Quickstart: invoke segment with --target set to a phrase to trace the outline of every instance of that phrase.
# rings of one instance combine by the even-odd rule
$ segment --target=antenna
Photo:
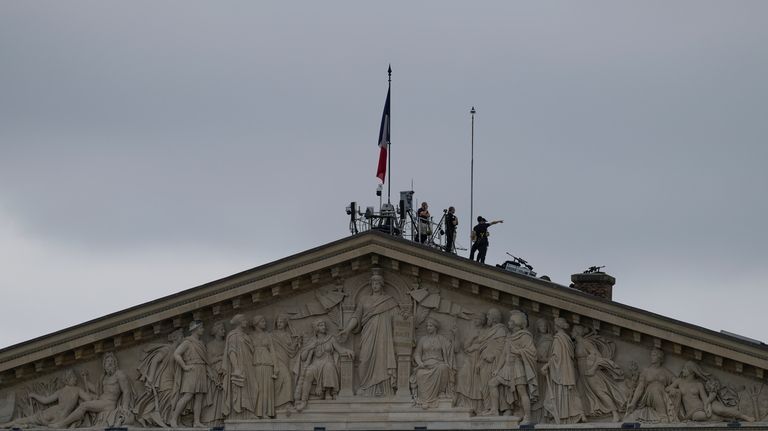
[[[474,221],[473,210],[474,170],[474,119],[476,112],[475,108],[473,105],[470,111],[471,117],[471,152],[470,175],[470,219],[469,223],[470,233],[470,238],[472,237],[472,233],[473,225]]]

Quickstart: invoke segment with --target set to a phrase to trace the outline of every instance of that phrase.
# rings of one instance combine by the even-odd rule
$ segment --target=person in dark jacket
[[[491,226],[498,223],[503,223],[503,220],[497,220],[489,223],[485,218],[478,216],[477,218],[478,224],[473,228],[472,235],[473,242],[470,253],[470,259],[474,261],[474,256],[476,251],[478,252],[477,259],[478,262],[484,263],[488,246],[489,245],[488,236],[489,236],[488,229]]]

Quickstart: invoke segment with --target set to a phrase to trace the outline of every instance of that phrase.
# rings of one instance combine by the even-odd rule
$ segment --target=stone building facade
[[[766,346],[700,328],[539,279],[519,275],[374,232],[367,232],[8,348],[0,350],[0,427],[84,428],[89,427],[172,428],[279,429],[414,429],[505,429],[531,424],[539,428],[616,428],[626,424],[673,429],[734,424],[763,430],[768,412],[768,391],[765,387],[768,353]]]

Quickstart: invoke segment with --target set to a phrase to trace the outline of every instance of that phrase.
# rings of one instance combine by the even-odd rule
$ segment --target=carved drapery
[[[364,398],[368,401],[408,400],[415,409],[448,408],[471,415],[491,410],[493,390],[499,390],[499,407],[494,414],[523,420],[525,413],[519,386],[527,386],[532,422],[553,423],[624,421],[679,423],[686,421],[763,420],[768,412],[768,395],[759,382],[729,374],[697,361],[686,364],[683,355],[642,346],[581,324],[569,326],[565,319],[518,307],[503,307],[491,300],[463,297],[449,284],[415,282],[410,277],[379,271],[320,287],[297,299],[265,307],[256,304],[205,320],[198,341],[189,341],[193,353],[176,351],[195,330],[185,327],[136,347],[110,353],[70,371],[59,371],[52,376],[0,391],[0,413],[7,412],[3,426],[70,426],[124,425],[151,427],[170,425],[177,409],[179,426],[217,426],[229,420],[265,420],[312,413],[313,403],[346,403]],[[514,309],[530,314],[522,328],[509,324]],[[533,354],[522,352],[527,344],[516,341],[522,330],[530,334]],[[530,390],[531,376],[527,369],[532,369],[539,401]],[[185,393],[193,393],[189,401],[178,406]],[[431,319],[437,329],[425,329]],[[255,323],[253,316],[265,316]],[[197,409],[200,423],[194,423]],[[637,368],[633,379],[632,362]]]

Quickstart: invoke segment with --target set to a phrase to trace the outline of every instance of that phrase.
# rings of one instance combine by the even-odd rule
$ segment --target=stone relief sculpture
[[[478,383],[482,389],[483,403],[483,412],[491,410],[491,404],[490,393],[488,383],[491,379],[498,363],[504,356],[504,348],[508,331],[507,327],[502,321],[502,314],[497,308],[490,308],[486,315],[487,327],[482,336],[478,338],[476,346],[471,347],[478,349],[479,358],[478,373]]]
[[[189,329],[190,335],[175,349],[174,358],[181,370],[177,370],[178,392],[180,396],[170,417],[169,424],[171,428],[178,428],[178,420],[182,412],[192,400],[193,422],[193,427],[205,427],[201,420],[203,401],[209,390],[210,384],[209,379],[215,381],[214,373],[210,370],[206,347],[202,340],[204,332],[203,322],[196,320],[190,323]]]
[[[156,344],[145,347],[142,351],[138,368],[139,382],[144,384],[145,390],[136,401],[133,410],[136,419],[142,426],[154,426],[167,427],[169,422],[176,398],[174,383],[176,374],[176,367],[174,353],[184,334],[180,329],[169,334],[168,338],[169,344]]]
[[[344,355],[351,359],[355,356],[352,351],[341,346],[333,335],[329,334],[325,320],[318,320],[313,323],[314,335],[301,350],[300,355],[301,362],[298,383],[300,390],[300,399],[296,404],[296,410],[300,411],[305,408],[313,387],[315,397],[326,399],[335,399],[338,393],[340,385],[339,355]]]
[[[627,419],[651,422],[673,422],[670,410],[671,401],[665,389],[675,381],[674,374],[663,365],[664,353],[659,349],[654,348],[650,350],[650,365],[641,371],[633,394],[627,406]]]
[[[619,422],[621,418],[619,412],[624,410],[627,400],[626,387],[618,383],[623,379],[623,371],[613,360],[615,349],[614,344],[594,333],[588,333],[585,327],[578,325],[573,325],[572,334],[575,341],[575,356],[580,377],[579,381],[584,397],[584,405],[588,416],[601,416],[605,414],[611,414],[614,422]]]
[[[300,338],[293,331],[290,325],[288,316],[285,314],[279,314],[275,321],[275,328],[271,334],[274,348],[278,371],[275,383],[275,404],[277,408],[286,405],[291,406],[294,401],[294,392],[297,380],[296,373],[297,364],[295,360],[299,350],[300,342]]]
[[[756,418],[742,413],[739,409],[739,396],[736,389],[730,386],[721,384],[720,380],[715,376],[710,374],[709,378],[705,384],[705,388],[709,396],[712,400],[713,412],[721,417],[732,420],[741,420],[749,422],[753,422]],[[743,386],[738,390],[744,390]]]
[[[435,312],[445,314],[464,319],[471,319],[472,314],[461,304],[446,298],[437,290],[431,290],[421,285],[421,281],[419,280],[416,287],[408,292],[415,304],[413,317],[415,326],[420,326],[431,312]]]
[[[226,337],[222,368],[225,374],[223,389],[223,400],[222,411],[225,417],[232,419],[245,419],[254,413],[256,382],[256,377],[252,365],[254,360],[253,349],[253,344],[247,331],[248,321],[244,315],[237,314],[229,321],[233,328]]]
[[[227,332],[223,321],[217,321],[212,327],[210,334],[212,338],[206,345],[210,366],[213,373],[212,377],[209,381],[209,389],[206,395],[201,416],[201,421],[208,426],[218,426],[223,425],[224,418],[222,409],[223,397],[223,386],[226,373],[223,367],[224,349],[225,349]]]
[[[738,419],[746,421],[754,421],[753,417],[742,414],[729,398],[724,399],[719,396],[718,390],[720,386],[719,381],[715,383],[709,383],[714,379],[711,375],[700,368],[698,364],[690,361],[684,365],[679,378],[675,379],[666,389],[671,399],[671,414],[677,420],[706,421],[715,420],[719,418],[732,419]],[[710,387],[711,391],[707,391],[705,384]]]
[[[547,389],[544,393],[545,399],[543,403],[545,409],[556,424],[571,424],[581,422],[587,422],[581,398],[576,386],[578,378],[575,361],[575,346],[568,333],[569,325],[564,318],[558,317],[554,322],[556,332],[552,340],[551,349],[551,354],[540,370],[544,379],[544,383]]]
[[[626,392],[629,396],[627,397],[630,401],[638,385],[641,372],[639,365],[637,361],[631,360],[628,365],[624,372],[624,383],[626,387]]]
[[[87,422],[80,425],[89,426],[101,424],[113,426],[133,423],[133,416],[131,412],[131,403],[133,396],[131,385],[125,373],[119,369],[116,356],[109,352],[104,355],[102,360],[103,374],[95,387],[87,381],[87,374],[82,375],[88,392],[84,394],[77,408],[62,420],[50,424],[50,428],[65,428],[82,420],[90,413],[96,417],[89,417]]]
[[[360,330],[359,375],[360,384],[356,394],[361,396],[374,397],[389,397],[395,395],[396,386],[397,366],[393,336],[393,321],[398,311],[403,318],[408,318],[409,311],[401,308],[394,298],[384,292],[384,278],[375,270],[370,280],[372,295],[363,298],[356,306],[354,312],[345,329],[340,332],[342,342],[346,339],[347,335],[354,330]]]
[[[255,402],[254,413],[258,418],[275,417],[275,381],[278,377],[279,369],[277,366],[277,361],[271,337],[266,331],[267,323],[265,317],[258,315],[253,317],[254,331],[251,336],[253,348],[253,362],[255,382]]]
[[[4,396],[0,396],[0,423],[9,422],[14,416],[16,408],[16,392],[12,391],[8,391]]]
[[[761,383],[752,383],[754,384],[747,385],[745,389],[746,394],[749,400],[749,408],[750,410],[749,415],[757,420],[764,421],[768,421],[768,418],[762,412],[767,403],[763,398],[761,403],[761,396],[765,386]]]
[[[541,370],[547,363],[551,355],[552,351],[553,336],[550,321],[544,318],[539,318],[536,322],[536,328],[535,338],[537,354],[537,370]],[[547,393],[546,374],[539,372],[538,377],[539,399],[532,407],[534,419],[538,422],[545,422],[545,418],[547,411],[542,404],[547,397]]]
[[[16,388],[3,387],[0,393],[1,428],[24,427],[78,428],[124,426],[209,428],[240,420],[262,421],[261,430],[287,418],[313,420],[318,412],[353,405],[372,409],[396,406],[408,415],[428,408],[421,415],[441,414],[510,416],[509,421],[568,424],[611,421],[630,421],[670,423],[736,420],[742,421],[765,420],[768,396],[749,370],[738,375],[716,368],[711,375],[695,362],[687,362],[678,376],[665,365],[662,349],[648,349],[626,337],[611,341],[580,325],[571,325],[563,318],[535,320],[529,329],[527,314],[513,309],[505,323],[501,310],[489,307],[486,313],[470,313],[470,307],[478,307],[488,299],[480,297],[461,302],[462,296],[434,279],[413,284],[408,277],[393,277],[385,287],[380,269],[370,276],[370,289],[348,295],[339,276],[330,290],[320,284],[315,291],[295,292],[302,299],[270,309],[261,293],[243,309],[249,314],[235,314],[230,320],[215,322],[207,333],[200,320],[149,343],[138,337],[114,352],[81,364],[100,380],[88,382],[88,372],[82,371],[82,380],[71,368],[58,375],[46,374],[25,384],[29,367],[17,373]],[[124,373],[119,367],[116,354],[131,369]],[[386,398],[409,393],[414,405],[402,404],[408,397]],[[549,310],[534,309],[535,316],[549,316]],[[354,343],[345,346],[345,339],[354,332]],[[450,331],[443,328],[448,319],[453,319]],[[679,347],[671,363],[682,358]],[[84,348],[83,359],[94,353]],[[622,349],[616,360],[616,343]],[[476,425],[490,419],[478,417]],[[419,336],[413,335],[420,321]],[[168,328],[167,321],[155,327]],[[135,398],[133,388],[141,390]],[[363,400],[358,397],[384,398]]]
[[[509,415],[516,403],[523,412],[521,424],[529,424],[531,420],[531,404],[538,399],[538,379],[536,371],[536,349],[532,334],[526,329],[528,325],[527,316],[519,310],[513,310],[510,314],[508,326],[510,330],[509,336],[507,336],[502,357],[492,374],[492,378],[488,383],[490,407],[484,414],[489,415],[496,415],[502,412]]]
[[[472,331],[462,345],[462,350],[465,357],[465,361],[458,371],[456,381],[456,396],[455,405],[462,407],[469,407],[473,414],[483,411],[483,386],[480,381],[480,355],[481,345],[480,340],[484,334],[484,328],[486,320],[485,314],[475,314],[472,319]]]
[[[339,325],[341,325],[341,313],[340,306],[347,294],[344,290],[343,285],[339,284],[329,289],[319,289],[315,291],[313,299],[303,304],[298,304],[285,314],[292,320],[301,319],[316,316],[326,316]]]
[[[29,426],[47,426],[61,422],[73,412],[80,402],[90,399],[89,394],[81,389],[78,385],[77,377],[74,370],[70,369],[64,372],[63,379],[65,386],[49,395],[43,395],[30,393],[29,397],[44,405],[55,404],[29,416],[16,419],[6,423],[0,424],[0,428],[28,427]]]
[[[453,346],[453,341],[442,335],[438,334],[439,324],[435,319],[428,317],[425,321],[426,330],[427,334],[420,338],[413,353],[413,358],[416,365],[412,372],[410,380],[413,391],[415,404],[425,409],[436,406],[440,396],[453,398],[455,387],[455,381],[456,373]]]

